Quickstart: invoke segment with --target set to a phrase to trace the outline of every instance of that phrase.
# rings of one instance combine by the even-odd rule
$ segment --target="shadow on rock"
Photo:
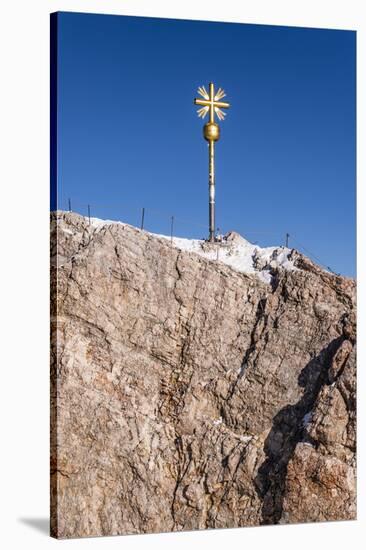
[[[314,444],[306,430],[306,421],[313,408],[322,386],[327,383],[329,366],[331,366],[333,357],[345,338],[341,336],[334,340],[304,367],[299,376],[298,381],[299,386],[304,388],[304,392],[300,400],[292,405],[287,405],[278,412],[274,418],[272,427],[265,441],[264,448],[266,459],[260,467],[255,480],[256,490],[263,502],[262,509],[262,524],[275,524],[279,522],[282,515],[285,484],[288,464],[299,441],[307,441]]]

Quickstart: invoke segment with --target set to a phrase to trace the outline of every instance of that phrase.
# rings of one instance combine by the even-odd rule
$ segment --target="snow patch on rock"
[[[285,247],[272,247],[262,248],[251,243],[237,233],[231,232],[222,237],[222,242],[210,244],[202,240],[188,239],[173,237],[157,234],[153,234],[160,238],[170,240],[173,246],[182,250],[195,253],[209,260],[223,263],[242,273],[253,274],[257,275],[263,282],[270,284],[272,280],[271,270],[278,268],[283,268],[287,270],[296,270],[293,259],[291,259],[292,250]]]

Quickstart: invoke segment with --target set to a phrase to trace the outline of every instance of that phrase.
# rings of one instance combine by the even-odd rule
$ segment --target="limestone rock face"
[[[264,524],[351,519],[356,518],[355,471],[355,281],[327,273],[298,253],[294,253],[296,269],[272,268],[270,285],[253,274],[241,273],[224,264],[172,246],[169,241],[120,223],[89,224],[88,219],[73,213],[56,212],[51,217],[51,534],[60,538],[243,526]]]

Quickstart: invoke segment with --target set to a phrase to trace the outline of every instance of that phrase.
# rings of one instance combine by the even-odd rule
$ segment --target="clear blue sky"
[[[300,249],[299,242],[335,271],[350,276],[355,276],[355,75],[356,32],[348,31],[172,20],[151,18],[60,13],[58,37],[58,207],[66,210],[69,196],[74,210],[85,214],[90,203],[92,216],[120,220],[139,225],[142,205],[146,208],[146,229],[156,232],[170,233],[170,214],[176,216],[175,231],[178,236],[202,238],[208,235],[207,146],[202,136],[203,121],[197,117],[193,100],[198,86],[212,81],[225,89],[231,107],[221,127],[221,137],[216,150],[216,202],[217,224],[221,231],[236,230],[250,240],[263,246],[283,244],[285,232],[290,232],[290,245]]]

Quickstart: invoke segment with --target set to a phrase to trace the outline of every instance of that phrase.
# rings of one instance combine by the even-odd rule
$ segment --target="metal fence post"
[[[171,243],[173,246],[173,234],[174,220],[174,216],[171,216]]]

